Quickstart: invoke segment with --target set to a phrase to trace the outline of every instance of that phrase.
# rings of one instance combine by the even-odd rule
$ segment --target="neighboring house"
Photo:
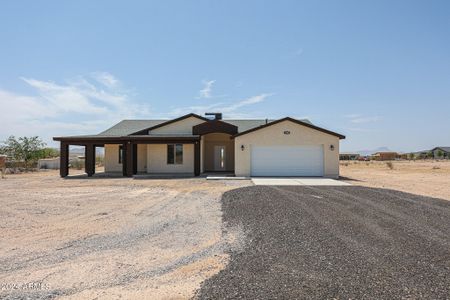
[[[105,147],[104,163],[106,172],[121,172],[125,176],[141,173],[182,173],[196,175],[209,172],[231,172],[238,176],[321,176],[337,178],[339,174],[339,141],[346,136],[313,125],[307,120],[299,120],[287,117],[277,120],[222,120],[221,113],[216,113],[214,120],[191,113],[172,120],[124,120],[98,135],[55,137],[54,141],[61,141],[61,164],[60,173],[62,177],[68,176],[69,145],[85,146],[85,166],[88,176],[95,174],[95,147]]]
[[[340,153],[339,155],[339,159],[342,160],[359,160],[360,156],[360,154],[356,153]]]
[[[432,152],[435,159],[442,158],[450,158],[450,147],[436,147],[429,151],[431,151]],[[441,154],[441,156],[438,155]]]
[[[377,152],[371,155],[371,157],[372,160],[384,161],[389,160],[394,160],[398,158],[399,156],[397,152]]]

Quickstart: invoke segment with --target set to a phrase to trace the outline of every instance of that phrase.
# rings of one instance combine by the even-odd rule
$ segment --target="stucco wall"
[[[323,145],[324,153],[324,176],[335,178],[339,176],[339,138],[335,136],[288,121],[282,122],[235,138],[235,174],[238,176],[250,176],[251,166],[251,147],[256,145],[265,146],[287,145],[291,146],[312,145]],[[334,145],[334,151],[330,151],[330,145]],[[241,144],[245,147],[244,151],[241,150]],[[291,131],[287,136],[284,131]]]
[[[119,145],[117,144],[106,144],[104,148],[105,156],[104,155],[104,160],[105,172],[122,172],[122,164],[119,164],[119,155],[118,153],[119,149]]]
[[[194,144],[183,144],[183,164],[167,164],[167,144],[149,144],[147,147],[147,173],[194,173]]]
[[[205,169],[204,168],[204,151],[205,147],[204,142],[204,136],[201,136],[200,141],[200,149],[201,153],[200,158],[200,172],[203,173]]]
[[[204,166],[204,170],[209,171],[214,170],[214,162],[215,146],[225,146],[225,164],[226,162],[225,171],[234,171],[234,140],[231,140],[229,134],[217,133],[210,133],[212,134],[207,134],[203,136],[204,140],[204,148],[202,154]]]
[[[184,119],[177,122],[166,125],[162,127],[151,130],[152,135],[153,134],[173,134],[177,133],[182,134],[192,134],[192,127],[199,124],[204,123],[205,121],[194,117],[190,117],[185,119]]]
[[[137,147],[137,171],[140,172],[146,172],[147,170],[147,145],[145,144],[138,144]]]

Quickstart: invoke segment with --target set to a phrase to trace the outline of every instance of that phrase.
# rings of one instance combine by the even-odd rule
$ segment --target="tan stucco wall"
[[[205,149],[204,140],[204,136],[201,136],[200,141],[200,149],[201,153],[200,158],[200,172],[203,173],[205,169],[204,168],[204,147]]]
[[[250,176],[251,166],[251,147],[256,145],[263,146],[267,146],[286,145],[290,146],[313,145],[323,145],[324,153],[324,177],[338,178],[339,174],[339,138],[335,136],[288,121],[285,121],[235,138],[235,172],[236,176]],[[330,151],[330,145],[334,145],[334,151]],[[284,131],[290,131],[289,135],[284,134]],[[245,147],[244,151],[241,150],[241,144]]]
[[[106,144],[104,148],[105,154],[104,158],[105,172],[122,172],[122,164],[119,164],[118,157],[119,145],[115,144]]]
[[[185,119],[184,119],[174,123],[169,124],[165,126],[151,130],[152,135],[153,134],[177,134],[175,133],[184,134],[192,134],[192,127],[199,124],[204,123],[205,121],[194,117],[190,117]]]
[[[210,133],[212,134],[207,134],[202,137],[204,140],[204,148],[202,152],[203,164],[205,170],[209,171],[214,170],[214,153],[215,149],[214,148],[216,145],[225,146],[226,151],[225,153],[226,171],[234,171],[234,140],[230,139],[230,135],[222,133]]]
[[[147,146],[147,173],[194,173],[194,144],[183,144],[183,164],[178,165],[176,164],[167,164],[167,144],[151,144]]]
[[[147,145],[145,144],[138,144],[137,147],[137,171],[140,172],[146,172],[147,170]]]

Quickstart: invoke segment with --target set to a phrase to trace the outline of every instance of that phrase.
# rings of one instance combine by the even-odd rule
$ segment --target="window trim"
[[[119,145],[118,154],[118,163],[121,164],[122,164],[123,160],[123,145]]]
[[[169,165],[183,165],[184,149],[184,148],[183,144],[179,143],[169,143],[171,144],[167,144],[166,157],[166,164]],[[181,161],[179,160],[177,160],[177,147],[178,147],[181,146]],[[173,150],[172,156],[173,160],[171,163],[169,160],[169,149],[171,145],[172,147],[172,152]]]

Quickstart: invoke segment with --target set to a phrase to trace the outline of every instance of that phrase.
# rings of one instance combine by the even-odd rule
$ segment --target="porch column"
[[[195,176],[199,176],[200,174],[200,141],[195,141],[194,144],[194,174]]]
[[[87,144],[85,147],[85,172],[87,173],[88,177],[91,177],[94,173],[95,175],[95,145],[93,144]]]
[[[61,177],[65,177],[68,175],[69,161],[69,144],[68,144],[64,142],[60,142],[60,175]]]
[[[138,157],[137,159],[138,154],[137,149],[138,145],[137,144],[133,144],[132,146],[133,156],[133,174],[136,175],[138,170],[136,169],[138,169],[137,165],[137,161]]]
[[[123,146],[124,156],[125,156],[123,161],[124,167],[124,176],[128,177],[132,177],[133,175],[133,144],[130,142],[126,142]]]

